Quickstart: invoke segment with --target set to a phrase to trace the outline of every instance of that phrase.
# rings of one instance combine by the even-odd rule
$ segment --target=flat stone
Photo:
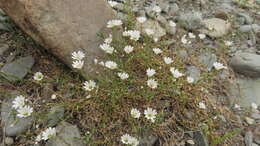
[[[136,24],[136,29],[141,31],[144,34],[146,34],[146,29],[150,29],[154,31],[154,34],[151,35],[152,38],[158,38],[160,40],[161,37],[165,35],[166,35],[166,30],[160,26],[160,24],[156,21],[152,20],[148,20],[146,21],[142,24],[138,22]]]
[[[246,76],[253,77],[260,77],[260,55],[258,55],[250,53],[236,53],[234,57],[231,58],[230,63],[231,67],[233,68],[235,72],[240,73]]]
[[[4,140],[6,145],[12,145],[14,143],[14,139],[11,137],[6,137]]]
[[[199,59],[200,63],[201,63],[207,67],[208,71],[210,71],[212,69],[214,62],[218,61],[217,60],[217,56],[215,54],[207,52],[203,53],[203,54],[199,56]]]
[[[13,110],[11,106],[14,99],[18,94],[16,93],[10,93],[12,94],[4,95],[8,98],[9,98],[6,102],[2,103],[1,110],[1,114],[2,122],[4,123],[4,127],[6,136],[16,136],[22,134],[28,130],[31,126],[32,122],[32,117],[23,118],[19,118],[14,116],[12,110]],[[12,92],[14,91],[9,91]]]
[[[80,141],[80,134],[79,130],[76,126],[66,122],[62,122],[61,124],[56,127],[56,129],[57,135],[53,138],[49,139],[46,145],[47,146],[85,146],[85,145],[81,139]]]
[[[231,24],[228,22],[224,20],[217,18],[209,18],[211,19],[206,19],[201,22],[205,25],[206,29],[201,29],[200,32],[203,33],[204,33],[212,37],[221,37],[227,34],[231,28]]]
[[[196,30],[202,27],[203,26],[202,23],[202,13],[200,12],[191,12],[187,13],[181,14],[179,18],[178,19],[180,24],[185,28],[189,30]]]
[[[257,24],[253,24],[251,25],[243,25],[239,27],[239,31],[244,32],[246,33],[251,31],[256,32],[260,32],[260,26]]]
[[[47,120],[48,118],[48,123],[47,123],[49,127],[52,127],[59,123],[59,121],[61,121],[64,116],[65,109],[63,108],[65,107],[59,106],[55,106],[51,108],[49,113],[48,116]]]
[[[155,136],[151,134],[144,134],[144,136],[142,136],[141,140],[138,142],[140,142],[138,146],[151,146],[155,145],[158,140],[158,137]]]
[[[188,66],[187,69],[188,76],[192,77],[196,83],[199,79],[200,77],[200,71],[197,67],[193,66]]]
[[[196,145],[201,146],[209,146],[207,138],[206,138],[202,132],[203,131],[197,131],[193,132],[193,138]]]
[[[105,0],[77,0],[77,2],[70,0],[53,0],[49,1],[43,0],[0,0],[0,6],[5,12],[9,16],[28,34],[35,40],[56,56],[67,65],[73,69],[72,64],[73,61],[71,57],[72,52],[79,51],[81,47],[86,56],[84,62],[84,66],[82,70],[75,70],[85,77],[91,75],[95,76],[98,68],[94,63],[95,58],[99,59],[103,57],[104,53],[99,47],[102,42],[101,38],[98,37],[97,34],[104,31],[109,20],[114,19],[115,15],[112,9]]]
[[[253,133],[251,131],[247,131],[245,134],[245,145],[248,146],[252,146],[253,140]]]
[[[32,56],[26,56],[28,57],[23,57],[16,60],[10,63],[4,65],[4,66],[0,71],[2,76],[6,79],[10,81],[15,81],[22,80],[30,70],[34,63],[34,60]]]
[[[0,56],[4,54],[3,53],[9,49],[9,45],[5,44],[0,44]]]

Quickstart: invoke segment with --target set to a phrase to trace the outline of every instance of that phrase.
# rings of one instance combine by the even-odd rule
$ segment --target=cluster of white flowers
[[[33,79],[37,81],[41,81],[44,77],[44,75],[40,72],[36,72],[33,77]]]
[[[252,109],[257,110],[258,109],[258,105],[255,103],[251,103],[251,105]]]
[[[190,32],[189,31],[188,35],[190,39],[195,39],[196,37],[197,36],[192,33]]]
[[[151,122],[155,122],[156,117],[157,113],[158,112],[154,109],[148,107],[144,112],[145,118],[149,120],[151,120]],[[132,108],[130,113],[132,117],[137,119],[141,117],[141,113],[138,109],[134,108]]]
[[[133,46],[128,45],[124,47],[124,51],[128,54],[132,52],[133,52],[134,48]]]
[[[108,28],[112,28],[118,26],[120,26],[124,23],[120,20],[110,20],[109,22],[108,20],[107,27]]]
[[[45,141],[51,138],[56,136],[56,129],[51,127],[48,128],[40,133],[36,138],[36,143],[42,141],[40,140],[45,140]]]
[[[107,43],[103,43],[105,44],[101,44],[100,47],[105,53],[112,54],[114,52],[114,48]]]
[[[77,51],[79,52],[73,52],[72,55],[72,59],[74,59],[72,65],[72,67],[78,69],[82,69],[82,68],[84,64],[83,58],[84,59],[85,58],[85,54],[81,51]]]
[[[187,76],[187,82],[189,83],[193,83],[194,82],[194,78],[193,78],[189,76],[188,78]]]
[[[104,66],[112,70],[116,69],[117,67],[117,63],[113,61],[106,61],[104,64]]]
[[[125,144],[133,146],[138,146],[139,144],[139,142],[137,138],[133,137],[128,134],[123,134],[125,135],[121,136],[121,141],[124,145]]]
[[[186,38],[187,35],[183,35],[181,39],[181,42],[184,44],[190,44],[191,42],[192,41],[188,41]]]
[[[123,34],[123,36],[128,37],[130,37],[131,40],[138,41],[139,40],[141,36],[140,31],[136,30],[127,30],[129,31],[124,31]]]
[[[148,107],[144,112],[146,120],[147,119],[152,121],[150,122],[155,122],[156,117],[157,113],[158,112],[154,109]]]
[[[204,102],[199,102],[199,103],[198,107],[202,109],[206,109],[206,106]]]
[[[92,80],[88,80],[90,81],[85,81],[83,85],[83,89],[87,91],[91,91],[95,89],[96,87],[96,82]]]
[[[198,35],[201,40],[205,39],[206,37],[206,35],[204,34],[200,34]]]
[[[33,110],[33,108],[27,105],[25,105],[26,100],[24,96],[20,95],[16,97],[12,103],[13,103],[12,107],[17,111],[17,117],[21,118],[25,118],[30,116],[32,114]]]
[[[224,41],[225,45],[228,46],[232,46],[233,44],[233,42],[231,41]]]
[[[173,63],[173,59],[169,57],[164,57],[163,59],[165,63],[165,64],[169,64]]]
[[[181,41],[183,44],[191,44],[191,42],[189,39],[188,41],[186,37],[188,36],[186,34],[182,36]],[[189,31],[188,35],[190,39],[195,39],[196,37],[196,35],[190,32]],[[203,40],[204,39],[206,38],[206,35],[204,34],[198,34],[199,39]]]
[[[140,17],[138,17],[136,18],[139,23],[143,23],[148,19],[146,17],[142,16]]]
[[[135,108],[133,108],[130,113],[133,118],[138,118],[136,119],[140,118],[141,114],[139,110]]]
[[[172,68],[171,66],[170,71],[175,78],[179,78],[183,76],[185,74],[180,73],[178,69],[175,69],[173,66]]]
[[[124,80],[130,77],[129,76],[128,74],[124,72],[121,72],[117,74],[118,76],[121,80]]]
[[[118,2],[114,1],[110,1],[112,0],[108,1],[108,4],[112,7],[116,7],[114,6],[118,5]]]
[[[223,64],[218,62],[214,62],[213,65],[216,70],[228,69],[227,68],[227,67],[223,65]]]
[[[148,68],[146,71],[146,73],[148,77],[152,77],[156,72],[154,69]]]
[[[153,48],[153,52],[158,55],[159,54],[163,53],[163,51],[159,48]]]
[[[149,79],[148,81],[147,79],[147,84],[150,88],[154,89],[158,87],[158,82],[154,79]]]

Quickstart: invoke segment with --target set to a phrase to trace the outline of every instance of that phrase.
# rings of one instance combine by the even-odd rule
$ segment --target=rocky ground
[[[204,99],[212,108],[197,112],[192,104],[167,120],[173,119],[177,121],[172,125],[161,126],[170,121],[159,123],[162,128],[169,126],[167,130],[154,128],[151,132],[139,136],[141,146],[164,145],[192,145],[205,146],[209,145],[246,146],[260,146],[260,34],[260,0],[254,0],[135,0],[129,1],[119,0],[109,2],[120,20],[129,21],[127,10],[133,11],[134,17],[147,17],[146,22],[142,25],[137,23],[135,28],[142,31],[145,27],[154,30],[152,37],[155,41],[167,46],[167,52],[180,58],[183,70],[203,87],[208,86],[202,95],[208,96]],[[2,11],[0,21],[0,71],[1,79],[0,88],[1,110],[1,145],[41,145],[62,146],[66,144],[71,146],[92,145],[121,145],[120,139],[109,135],[114,134],[120,137],[120,130],[125,131],[129,126],[121,128],[114,126],[123,122],[115,118],[111,118],[113,125],[109,125],[100,122],[100,116],[108,116],[113,113],[99,113],[105,111],[99,110],[99,101],[87,103],[80,97],[88,96],[76,87],[81,85],[82,80],[81,76],[71,70],[23,33]],[[12,111],[11,104],[14,97],[21,94],[26,95],[37,113],[32,117],[24,118],[18,120],[11,115]],[[58,136],[42,143],[35,144],[35,136],[46,127],[56,127]],[[176,109],[168,104],[181,108],[183,104],[176,104],[177,101],[166,100],[160,100],[161,103],[151,103],[158,109],[167,109],[168,113],[172,109]],[[213,77],[205,80],[207,74],[214,71],[214,62],[221,62],[229,68],[215,73]],[[44,81],[40,82],[33,80],[34,73],[39,71],[44,74]],[[199,34],[206,34],[206,38],[199,40]],[[165,137],[164,131],[167,131],[169,137]],[[173,28],[170,22],[177,23]],[[196,38],[188,33],[196,34]],[[87,110],[83,110],[85,106],[89,106]],[[112,110],[105,106],[105,110]],[[108,141],[113,139],[115,142]]]

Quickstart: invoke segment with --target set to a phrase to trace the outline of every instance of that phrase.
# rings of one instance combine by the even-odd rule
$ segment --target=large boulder
[[[0,6],[5,12],[8,15],[29,35],[65,63],[71,67],[72,65],[71,53],[80,49],[81,47],[85,54],[86,54],[84,68],[80,71],[83,76],[91,75],[95,75],[96,70],[93,64],[94,58],[102,57],[102,53],[98,47],[101,40],[97,37],[97,33],[104,31],[107,21],[114,18],[114,12],[104,0],[78,0],[76,1],[70,0],[9,0],[0,0]]]
[[[250,53],[238,53],[233,57],[231,59],[230,64],[235,71],[239,73],[246,75],[244,76],[255,77],[260,77],[260,55],[258,55]]]

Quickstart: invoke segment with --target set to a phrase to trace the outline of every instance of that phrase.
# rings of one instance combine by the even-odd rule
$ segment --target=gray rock
[[[48,126],[51,127],[52,127],[59,123],[59,121],[61,121],[64,116],[65,109],[63,108],[65,107],[59,106],[55,106],[51,108],[49,113],[48,115],[48,119],[47,117],[48,121]]]
[[[193,66],[188,66],[187,68],[187,72],[188,76],[192,77],[196,83],[199,79],[200,77],[200,71],[197,67]]]
[[[0,24],[0,30],[7,31],[9,31],[9,29],[5,24],[1,23]]]
[[[237,13],[238,17],[242,17],[244,20],[244,24],[252,24],[253,22],[253,20],[248,14],[244,13],[238,13],[238,15]]]
[[[200,63],[201,63],[207,67],[208,71],[210,71],[212,69],[214,62],[218,61],[217,60],[217,56],[215,54],[207,52],[203,53],[203,54],[199,56],[199,59]]]
[[[8,145],[12,145],[14,143],[14,139],[11,137],[6,137],[4,140],[5,144]]]
[[[0,72],[3,77],[10,81],[15,81],[22,80],[30,70],[34,63],[34,60],[32,56],[26,56],[28,57],[23,57],[5,65],[1,70]]]
[[[140,142],[138,146],[151,146],[155,145],[158,140],[158,137],[155,136],[150,134],[144,134],[144,135],[139,142]]]
[[[235,98],[232,100],[239,100],[240,105],[243,107],[250,107],[252,103],[260,104],[260,79],[241,78],[240,78],[236,78],[236,80],[235,81],[231,81],[233,82],[232,86],[234,87],[230,88],[229,93],[233,96],[229,96],[229,98]],[[237,84],[237,86],[233,86],[236,84]]]
[[[26,130],[30,128],[32,123],[32,117],[23,118],[19,118],[17,117],[13,114],[13,110],[11,106],[13,99],[19,94],[13,93],[7,97],[11,98],[10,99],[3,103],[1,109],[1,114],[2,122],[4,123],[4,127],[3,128],[5,132],[6,136],[16,136],[25,132],[26,132]]]
[[[162,28],[158,22],[153,20],[148,20],[146,21],[142,24],[141,24],[137,22],[136,25],[136,29],[141,31],[144,34],[146,34],[146,30],[145,32],[146,29],[150,29],[154,31],[154,34],[150,36],[153,38],[158,38],[160,40],[161,37],[167,34],[166,33],[166,32],[164,28]]]
[[[55,137],[50,139],[46,144],[46,146],[85,146],[85,145],[82,140],[78,139],[81,137],[80,134],[79,130],[76,126],[66,122],[62,122],[61,124],[56,127],[56,129],[57,135]]]
[[[252,146],[253,140],[253,133],[251,131],[247,131],[245,134],[245,145],[248,146]]]
[[[178,19],[181,25],[185,28],[189,30],[196,30],[202,27],[202,14],[199,12],[191,12],[187,13],[181,14],[179,18]]]
[[[253,24],[251,25],[244,25],[240,26],[239,31],[243,32],[247,32],[246,33],[251,31],[255,32],[259,32],[260,30],[260,26],[257,24]]]
[[[260,146],[260,127],[259,126],[255,128],[253,133],[253,137],[255,138],[253,138],[255,143],[259,144]]]
[[[206,19],[202,21],[202,22],[206,28],[207,29],[200,29],[199,31],[202,33],[204,33],[212,37],[221,37],[227,34],[231,28],[231,24],[228,22],[224,20],[217,18],[209,18],[211,19]]]
[[[180,50],[179,52],[178,50],[178,55],[179,53],[180,57],[184,58],[188,58],[188,54],[186,50]]]
[[[193,133],[193,138],[196,145],[201,146],[209,146],[207,138],[205,137],[202,131],[196,131],[194,132]]]
[[[5,44],[0,44],[0,56],[4,54],[3,53],[9,49],[9,45]]]
[[[259,120],[260,118],[260,113],[255,111],[256,112],[251,113],[251,117],[257,120]]]
[[[256,77],[260,77],[260,55],[258,55],[250,53],[237,53],[231,58],[230,63],[231,67],[238,73],[244,74],[245,76]]]

